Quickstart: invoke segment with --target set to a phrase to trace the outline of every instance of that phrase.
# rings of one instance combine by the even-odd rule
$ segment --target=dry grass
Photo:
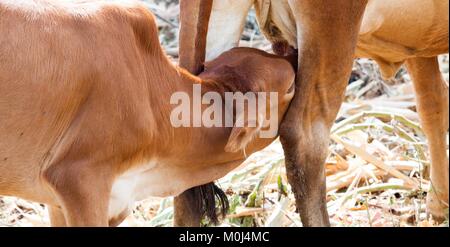
[[[333,226],[434,226],[438,225],[425,215],[425,196],[430,184],[427,172],[429,161],[426,141],[422,132],[416,110],[412,85],[408,75],[403,69],[394,80],[386,81],[382,80],[376,64],[366,58],[355,61],[352,81],[347,90],[346,99],[333,130],[327,163],[328,208]],[[283,152],[278,141],[266,149],[250,157],[245,164],[218,182],[227,193],[231,203],[231,211],[222,226],[302,226],[299,218],[295,211],[294,198],[286,179]],[[44,206],[15,198],[0,197],[0,226],[46,226],[50,223]],[[171,226],[173,211],[171,198],[163,199],[153,198],[136,204],[133,214],[121,225],[126,226]],[[177,53],[178,11],[177,1],[162,0],[146,1],[150,9],[158,14],[158,24],[160,28],[160,41],[175,61]],[[270,50],[270,45],[259,32],[252,12],[240,45]],[[441,56],[442,71],[448,82],[449,76],[449,56]]]

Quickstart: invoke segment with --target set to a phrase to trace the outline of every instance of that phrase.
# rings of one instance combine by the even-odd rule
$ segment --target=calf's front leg
[[[296,198],[296,203],[304,226],[330,226],[326,203],[326,190],[324,165],[329,143],[329,133],[341,104],[351,70],[356,42],[361,20],[367,1],[363,0],[288,0],[296,20],[298,36],[299,71],[296,83],[296,94],[286,115],[280,127],[280,134],[286,158],[286,166],[288,178]]]
[[[64,214],[63,213],[62,209],[56,206],[50,206],[49,204],[48,209],[50,220],[51,226],[54,227],[65,227],[67,226]]]
[[[62,161],[47,168],[44,174],[44,179],[48,184],[54,193],[61,208],[51,208],[51,220],[53,225],[75,227],[86,226],[105,227],[109,226],[108,217],[108,211],[109,201],[112,184],[112,177],[108,166],[95,165],[87,162],[68,162]]]

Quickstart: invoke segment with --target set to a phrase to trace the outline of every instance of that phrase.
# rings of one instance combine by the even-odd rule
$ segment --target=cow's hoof
[[[447,201],[443,201],[442,197],[438,197],[436,193],[432,191],[428,193],[427,200],[427,212],[428,214],[433,216],[433,220],[437,221],[438,222],[442,222],[449,219],[449,217],[448,196],[446,197]]]

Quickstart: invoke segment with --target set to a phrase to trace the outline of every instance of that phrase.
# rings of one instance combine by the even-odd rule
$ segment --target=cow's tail
[[[218,225],[221,219],[224,219],[229,209],[229,202],[227,196],[223,190],[213,183],[210,183],[205,185],[195,187],[191,189],[195,198],[193,198],[197,203],[198,211],[202,217],[202,219],[208,219],[210,224]]]

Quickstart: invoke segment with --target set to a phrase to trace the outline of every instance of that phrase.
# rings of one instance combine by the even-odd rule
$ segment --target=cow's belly
[[[380,66],[381,72],[386,79],[395,75],[406,59],[413,57],[429,57],[448,52],[448,10],[448,1],[440,0],[399,0],[388,4],[381,0],[370,0],[367,6],[361,26],[356,52],[356,56],[375,59]],[[296,48],[298,41],[295,19],[286,0],[271,1],[270,5],[264,4],[269,0],[258,0],[255,5],[257,11],[259,23],[264,34],[272,43],[287,41],[290,45]]]
[[[220,164],[204,166],[177,166],[172,163],[166,163],[158,161],[152,161],[138,169],[131,170],[116,178],[111,191],[109,210],[109,219],[117,218],[124,212],[131,209],[135,202],[143,200],[152,197],[163,197],[176,196],[193,187],[205,184],[223,177],[242,163],[242,160]]]
[[[448,1],[436,0],[399,0],[391,2],[388,4],[380,0],[370,0],[363,19],[357,45],[356,56],[370,58],[376,60],[380,67],[383,77],[388,78],[395,76],[395,75],[406,60],[412,57],[430,57],[439,55],[448,52]]]

